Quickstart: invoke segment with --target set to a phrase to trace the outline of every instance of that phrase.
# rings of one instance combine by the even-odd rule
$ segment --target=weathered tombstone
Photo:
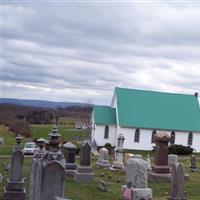
[[[24,186],[24,181],[22,173],[23,167],[23,162],[24,156],[22,151],[20,147],[20,144],[22,139],[21,135],[16,137],[17,147],[13,150],[11,162],[10,176],[8,180],[7,179],[7,184],[5,188],[3,190],[3,200],[25,200],[26,196],[26,192]]]
[[[133,158],[134,154],[130,153],[125,153],[124,159],[124,163],[126,167],[126,161],[127,163],[128,159]]]
[[[98,187],[100,191],[106,192],[107,190],[106,184],[105,181],[101,180],[99,182],[99,186]]]
[[[191,155],[190,162],[190,168],[191,172],[193,172],[197,170],[196,161],[197,159],[195,155]]]
[[[152,171],[148,173],[149,177],[149,181],[152,182],[170,182],[170,169],[168,163],[168,143],[170,139],[169,135],[168,134],[164,132],[159,132],[161,133],[157,133],[154,137],[156,144],[154,161],[154,165],[152,165]]]
[[[80,166],[79,164],[76,168],[76,171],[74,173],[74,180],[77,182],[84,183],[88,183],[93,181],[94,177],[94,173],[92,171],[92,167],[90,165],[90,156],[91,148],[87,141],[83,141],[81,145],[80,158]]]
[[[30,186],[30,191],[29,200],[54,200],[56,195],[57,196],[62,197],[64,196],[64,188],[65,168],[66,164],[63,153],[59,150],[59,137],[62,136],[58,133],[58,129],[55,125],[52,130],[48,135],[49,136],[48,141],[48,148],[46,148],[46,151],[42,151],[41,149],[43,145],[41,145],[41,148],[34,155],[32,163],[30,183],[31,187]]]
[[[113,163],[113,168],[121,169],[123,166],[123,157],[124,151],[123,146],[125,138],[123,134],[120,134],[118,137],[118,146],[115,152],[115,161]]]
[[[172,167],[171,182],[171,190],[169,195],[168,200],[186,200],[186,193],[184,191],[184,180],[185,178],[183,165],[179,163],[173,164],[172,163]]]
[[[72,142],[68,142],[63,145],[64,150],[64,154],[66,162],[66,175],[70,176],[74,176],[74,171],[76,170],[75,157],[77,149],[77,148]]]
[[[169,167],[172,167],[173,164],[177,164],[178,162],[178,156],[174,154],[169,154],[168,157],[168,163]]]
[[[127,183],[131,182],[132,184],[131,189],[132,193],[132,197],[131,200],[139,200],[143,198],[145,200],[151,200],[152,198],[152,190],[149,188],[147,188],[148,180],[148,170],[146,161],[140,158],[131,158],[127,161],[126,170],[126,176],[125,178]],[[124,196],[125,188],[128,186],[124,185],[121,188],[121,197],[123,200],[127,200],[126,199]]]
[[[110,166],[109,160],[108,162],[109,153],[108,155],[108,150],[104,147],[100,149],[99,152],[99,157],[96,163],[96,165],[100,167],[105,167],[103,168],[108,167]]]
[[[41,181],[42,163],[42,159],[45,154],[46,150],[44,148],[46,140],[42,138],[41,138],[37,140],[37,143],[39,147],[34,154],[33,157],[31,168],[30,180],[29,195],[29,200],[40,200],[41,186]]]
[[[148,170],[149,171],[151,171],[152,170],[151,165],[151,160],[149,154],[148,154],[146,159]]]
[[[63,197],[64,195],[64,187],[65,171],[62,165],[57,161],[52,161],[43,166],[41,181],[42,182],[41,187],[41,200],[54,200],[55,196],[58,196]]]

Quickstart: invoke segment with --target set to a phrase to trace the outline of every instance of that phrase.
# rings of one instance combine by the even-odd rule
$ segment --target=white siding
[[[109,143],[113,146],[115,146],[115,140],[116,130],[116,126],[109,126],[109,135],[108,139],[104,139],[104,135],[105,127],[104,125],[95,125],[95,129],[93,133],[93,140],[94,138],[97,144],[97,146],[103,146],[107,143]]]
[[[153,146],[155,146],[155,143],[151,143],[152,132],[153,130],[144,129],[140,129],[140,138],[139,142],[134,142],[135,130],[137,129],[131,128],[121,128],[121,132],[124,136],[125,137],[124,146],[125,149],[147,150],[152,150]],[[184,132],[176,131],[175,134],[175,144],[181,144],[185,146],[189,146],[187,144],[188,140],[188,136],[189,132]],[[195,149],[195,151],[200,152],[200,133],[193,133],[193,143],[191,147]],[[171,131],[163,131],[165,132],[170,136],[171,135]],[[157,130],[157,132],[159,132],[163,130]]]

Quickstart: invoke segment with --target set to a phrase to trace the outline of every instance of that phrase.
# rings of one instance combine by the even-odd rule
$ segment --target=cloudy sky
[[[91,101],[98,104],[110,104],[115,86],[150,90],[193,94],[200,91],[200,3],[176,2],[167,3],[161,2],[122,2],[112,1],[96,2],[38,1],[10,1],[1,5],[1,59],[2,97],[62,101],[85,102]]]

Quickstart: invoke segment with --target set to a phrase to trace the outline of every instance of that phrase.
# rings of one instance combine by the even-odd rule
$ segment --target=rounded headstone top
[[[119,134],[118,139],[123,140],[125,140],[125,138],[123,134]]]
[[[107,148],[104,147],[99,150],[101,152],[108,152]]]
[[[36,142],[45,143],[46,141],[46,139],[42,138],[40,138],[36,140],[38,141]]]
[[[156,142],[166,142],[164,141],[169,142],[170,138],[170,137],[167,133],[163,132],[160,132],[156,134],[155,135],[154,137]]]
[[[63,145],[63,148],[68,149],[77,149],[76,145],[75,145],[71,142],[70,141],[68,142]]]

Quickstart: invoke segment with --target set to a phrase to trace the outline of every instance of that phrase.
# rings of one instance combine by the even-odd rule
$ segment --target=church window
[[[175,143],[175,132],[173,131],[171,132],[170,145],[174,145]]]
[[[135,135],[134,142],[139,142],[140,138],[140,130],[137,128],[135,132]]]
[[[191,132],[189,132],[188,137],[188,146],[191,146],[193,141],[193,133]]]
[[[153,130],[152,132],[151,143],[155,143],[155,141],[154,137],[156,134],[157,133],[156,130]]]
[[[106,126],[104,132],[104,138],[107,139],[109,138],[109,128],[110,127]]]

